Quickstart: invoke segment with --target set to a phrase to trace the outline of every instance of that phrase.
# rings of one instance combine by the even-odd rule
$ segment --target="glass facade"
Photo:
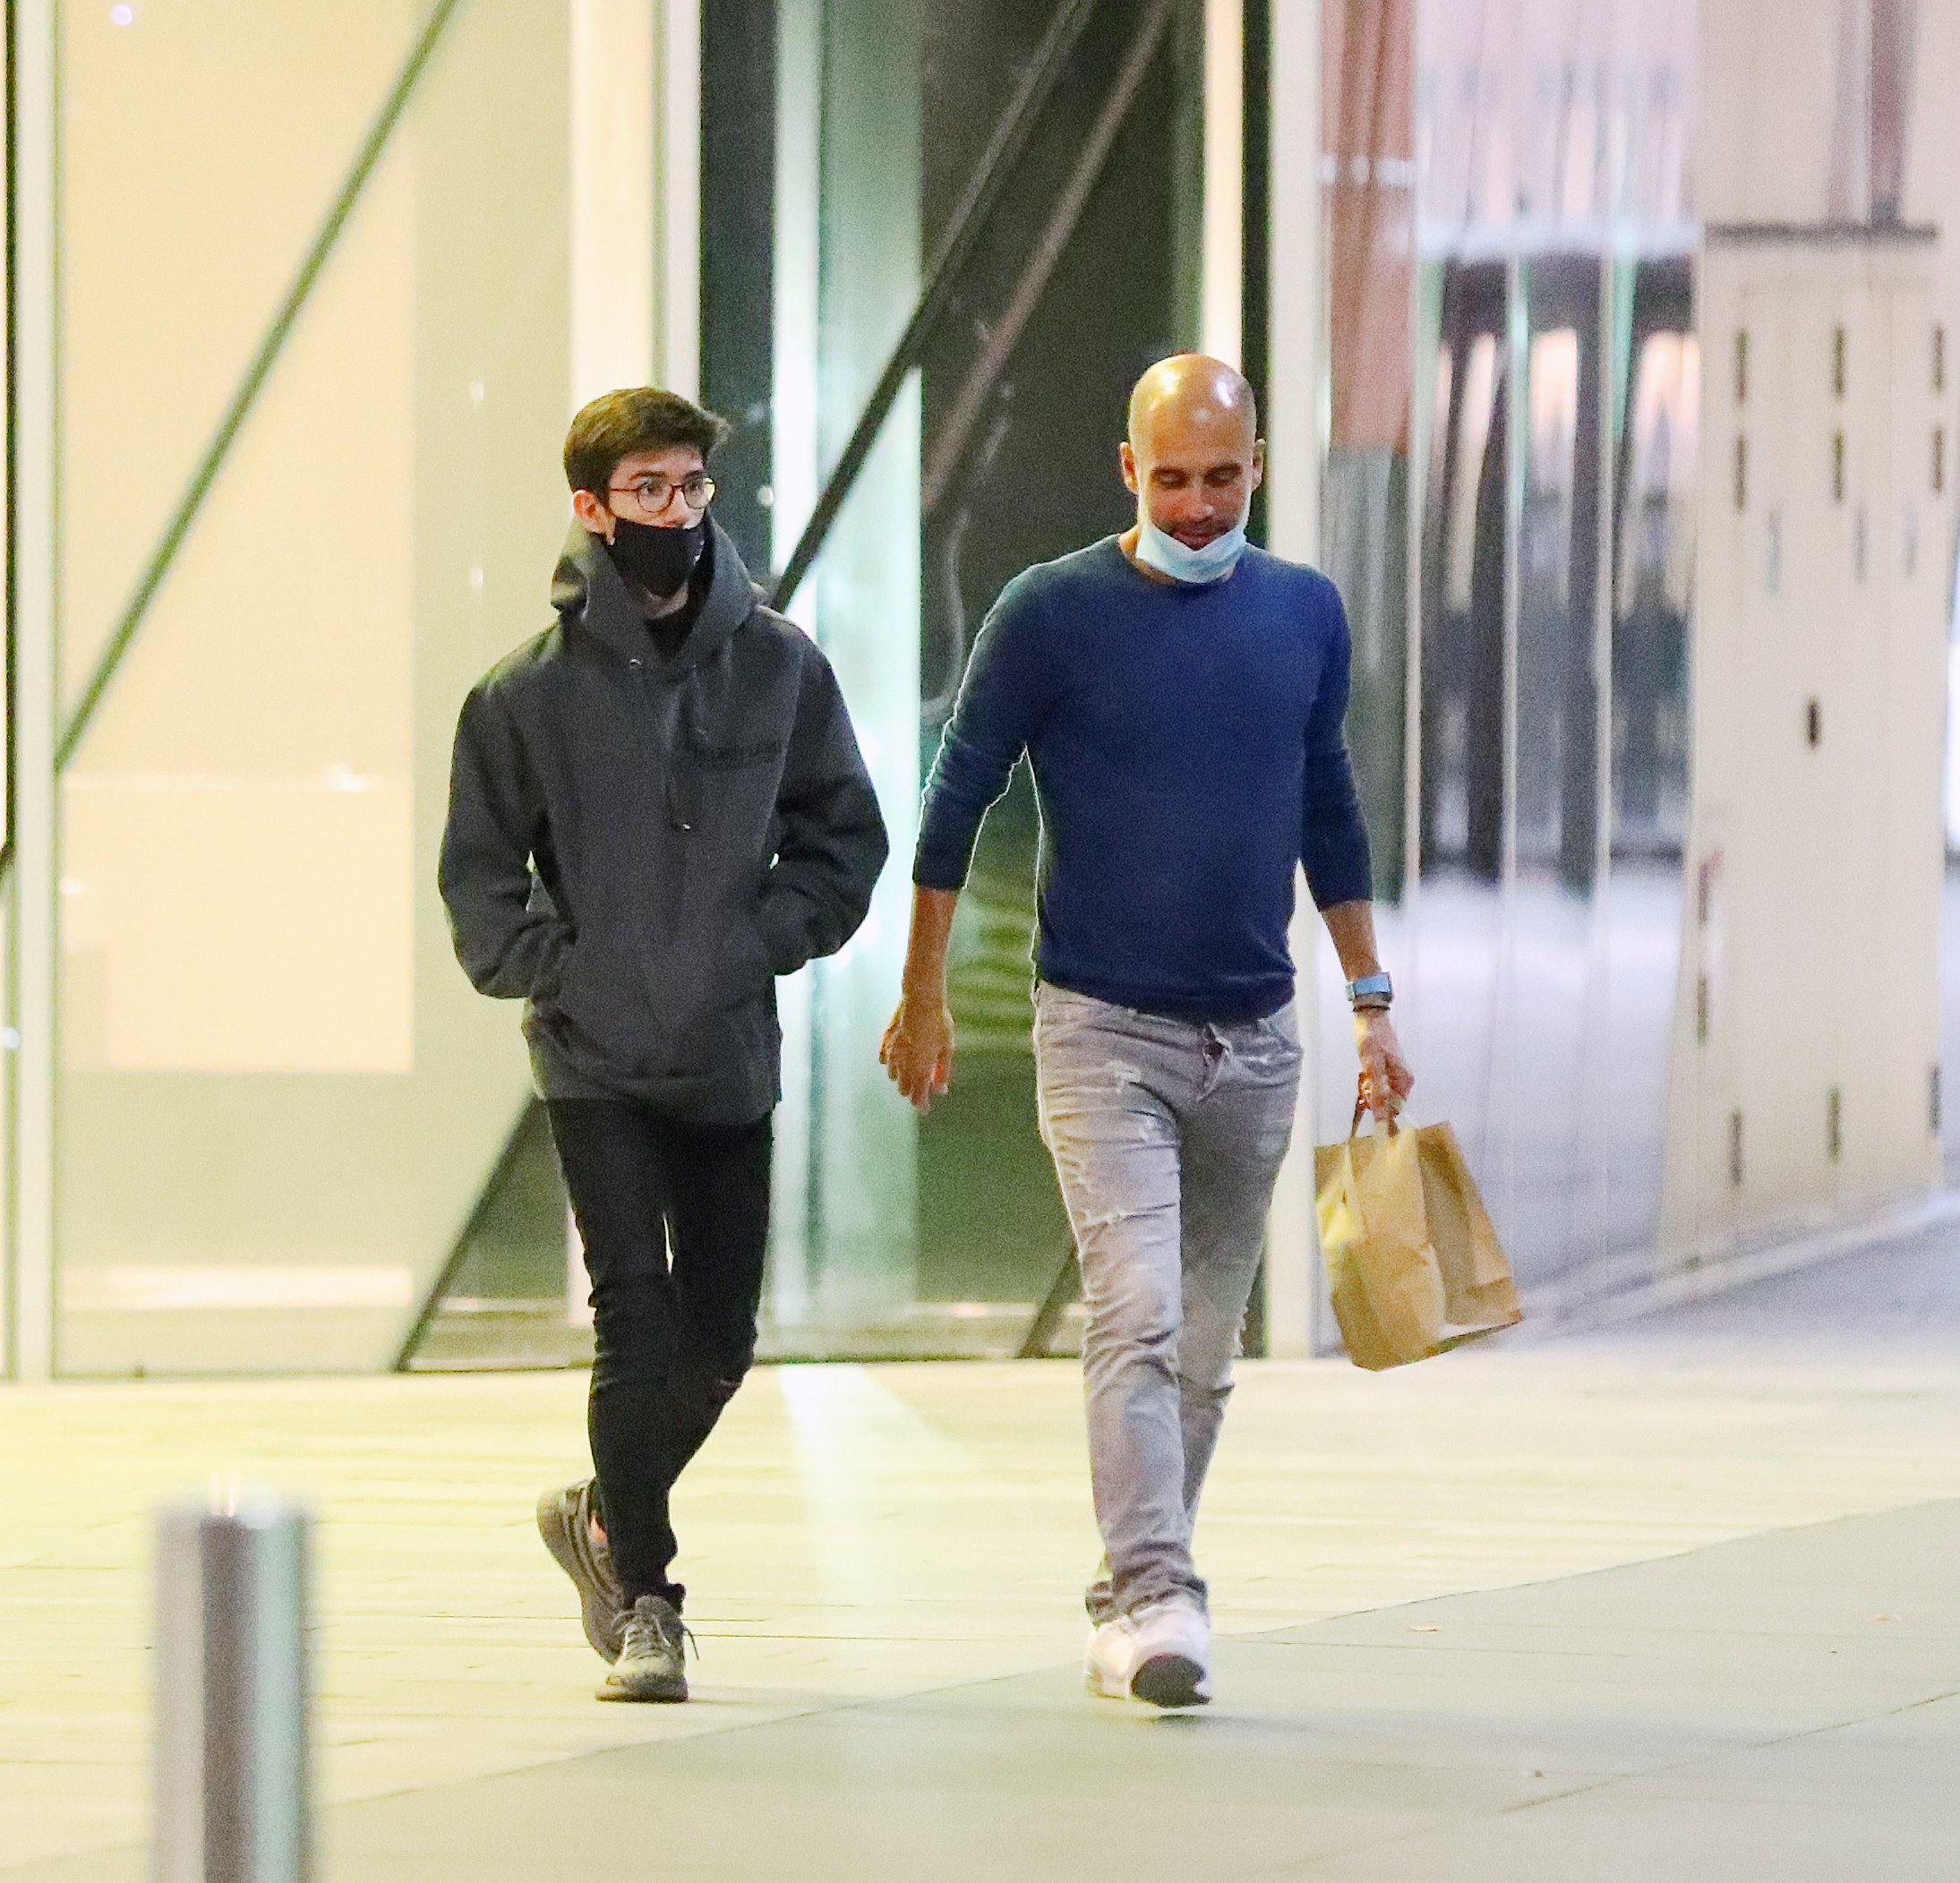
[[[578,183],[579,0],[374,0],[326,18],[235,5],[60,10],[60,696],[72,741],[58,788],[57,1362],[68,1373],[346,1367],[577,1357],[558,1186],[511,1011],[479,1001],[456,971],[432,879],[455,710],[476,674],[540,627],[565,505],[556,454],[582,369],[575,243],[609,226]],[[1321,17],[1321,552],[1355,628],[1350,742],[1374,845],[1378,912],[1425,1115],[1455,1121],[1524,1282],[1539,1287],[1656,1236],[1687,880],[1689,698],[1701,397],[1695,0],[1326,0]],[[1152,357],[1198,343],[1205,317],[1206,8],[1156,0],[701,0],[698,310],[655,305],[654,325],[699,336],[700,396],[732,421],[717,515],[773,585],[822,514],[821,542],[787,603],[838,670],[894,832],[894,860],[860,937],[781,988],[786,1052],[764,1345],[775,1355],[1012,1353],[1069,1278],[1067,1230],[1035,1126],[1028,997],[1038,815],[1025,775],[989,817],[953,943],[959,1081],[924,1121],[902,1105],[876,1061],[903,955],[918,796],[988,604],[1014,572],[1126,525],[1116,454],[1127,386]],[[1910,8],[1875,9],[1869,149],[1831,129],[1830,203],[1900,200]],[[1243,319],[1249,372],[1266,390],[1267,254],[1267,8],[1245,5]],[[1319,972],[1315,1137],[1346,1127],[1354,1069],[1335,976]],[[1013,148],[951,268],[940,266],[1003,140]],[[877,400],[863,461],[831,507],[819,501]],[[895,382],[879,381],[923,306]]]
[[[1060,47],[1055,84],[959,268],[867,461],[792,607],[838,666],[894,831],[894,858],[866,930],[843,953],[782,987],[787,1050],[765,1349],[783,1353],[1013,1353],[1070,1255],[1067,1230],[1034,1117],[1029,996],[1037,817],[1024,773],[989,818],[954,941],[953,990],[962,1057],[954,1090],[916,1122],[877,1066],[876,1044],[894,1003],[908,920],[914,807],[986,607],[1017,569],[1124,526],[1130,509],[1115,459],[1129,383],[1150,359],[1195,339],[1203,119],[1198,9],[1108,4],[1073,7],[886,0],[712,0],[704,17],[704,397],[739,422],[725,462],[767,486],[739,492],[726,511],[756,569],[784,567],[920,296],[979,170],[1045,47]],[[716,227],[761,229],[771,240],[724,241]],[[718,121],[718,108],[742,113],[739,139]]]
[[[1686,803],[1686,688],[1699,361],[1691,314],[1693,8],[1516,3],[1474,9],[1405,0],[1390,7],[1324,9],[1323,94],[1331,413],[1324,510],[1325,559],[1355,618],[1357,689],[1349,731],[1374,837],[1384,951],[1397,968],[1422,1114],[1454,1121],[1522,1281],[1539,1284],[1653,1237],[1660,1206],[1667,1060],[1676,998]],[[1354,1076],[1338,990],[1323,975],[1322,1139],[1345,1129]]]
[[[706,0],[701,17],[701,397],[736,428],[719,459],[717,514],[759,578],[785,569],[923,295],[937,282],[937,306],[788,606],[838,671],[893,833],[894,857],[864,929],[841,954],[778,984],[785,1052],[762,1350],[776,1356],[1013,1354],[1073,1263],[1066,1221],[1035,1124],[1029,998],[1037,819],[1024,775],[989,819],[954,939],[952,984],[962,1054],[955,1090],[921,1122],[894,1093],[876,1059],[903,961],[918,797],[986,606],[1017,569],[1124,526],[1130,511],[1115,457],[1129,383],[1150,360],[1198,338],[1203,132],[1202,10],[1171,4],[923,4],[920,0]],[[557,1284],[543,1138],[515,1139],[412,1352],[422,1366],[579,1356],[585,1336],[523,1309]],[[1030,84],[1046,87],[957,266],[934,277],[982,169]],[[1047,1344],[1069,1345],[1066,1319]]]
[[[59,1364],[70,1372],[384,1365],[410,1328],[424,1363],[467,1359],[458,1310],[537,1305],[554,1339],[499,1337],[479,1357],[572,1352],[556,1196],[509,1013],[479,1003],[455,972],[431,878],[455,705],[475,673],[535,628],[564,507],[554,461],[572,378],[569,8],[401,4],[323,23],[243,9],[69,11],[63,21],[63,690],[81,732],[60,784]],[[1527,1271],[1638,1234],[1651,1217],[1679,860],[1695,355],[1687,305],[1686,14],[1571,6],[1555,21],[1400,4],[1322,9],[1329,372],[1323,543],[1357,629],[1353,744],[1376,843],[1379,893],[1430,1102],[1459,1121]],[[1203,9],[1169,4],[707,0],[701,17],[701,393],[734,420],[721,513],[757,572],[785,568],[1023,88],[1052,56],[1054,81],[962,256],[792,606],[841,674],[894,832],[894,861],[861,935],[782,989],[787,1052],[766,1341],[777,1353],[1012,1352],[1067,1265],[1067,1234],[1034,1121],[1027,996],[1037,815],[1024,775],[989,820],[954,943],[961,1079],[922,1123],[888,1089],[875,1057],[903,959],[916,800],[984,610],[1010,574],[1126,522],[1115,456],[1127,386],[1145,363],[1200,337],[1205,133]],[[1322,1029],[1329,1130],[1349,1076],[1339,1015]],[[1253,241],[1244,317],[1257,352],[1263,250]],[[1247,149],[1262,148],[1255,7]],[[1545,1048],[1516,1063],[1527,1012]]]

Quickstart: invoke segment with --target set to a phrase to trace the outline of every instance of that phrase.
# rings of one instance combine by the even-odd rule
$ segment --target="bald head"
[[[1180,354],[1155,363],[1136,382],[1129,400],[1126,439],[1119,449],[1125,485],[1138,497],[1139,522],[1146,520],[1191,548],[1199,548],[1245,521],[1252,493],[1263,477],[1263,442],[1257,438],[1256,409],[1251,388],[1242,372],[1221,360],[1197,354]]]
[[[1127,436],[1134,449],[1146,449],[1159,426],[1167,424],[1182,427],[1195,422],[1241,429],[1248,445],[1256,434],[1256,409],[1251,387],[1243,373],[1222,360],[1199,354],[1178,354],[1155,363],[1138,379],[1131,392],[1127,413]]]

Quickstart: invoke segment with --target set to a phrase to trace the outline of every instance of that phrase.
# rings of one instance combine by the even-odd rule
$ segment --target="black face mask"
[[[703,556],[706,540],[706,519],[689,526],[662,527],[615,518],[615,533],[609,550],[617,569],[631,586],[657,598],[668,598],[685,586]]]

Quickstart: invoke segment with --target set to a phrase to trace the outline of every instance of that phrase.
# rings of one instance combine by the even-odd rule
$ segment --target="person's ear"
[[[1141,494],[1134,455],[1131,444],[1126,440],[1119,444],[1119,461],[1123,481],[1126,489],[1133,494]]]
[[[1262,484],[1266,461],[1265,441],[1262,439],[1255,439],[1253,455],[1252,474],[1250,483],[1251,489],[1255,490]]]
[[[594,492],[583,489],[573,492],[572,501],[575,515],[580,523],[588,532],[610,544],[612,538],[614,519],[612,513]]]

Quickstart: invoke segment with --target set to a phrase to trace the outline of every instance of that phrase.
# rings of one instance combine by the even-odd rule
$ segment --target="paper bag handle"
[[[1349,1133],[1350,1140],[1358,1135],[1362,1120],[1367,1110],[1365,1091],[1361,1083],[1357,1079],[1357,1095]],[[1388,1115],[1388,1134],[1391,1137],[1399,1134],[1399,1128],[1395,1110],[1392,1105]]]

